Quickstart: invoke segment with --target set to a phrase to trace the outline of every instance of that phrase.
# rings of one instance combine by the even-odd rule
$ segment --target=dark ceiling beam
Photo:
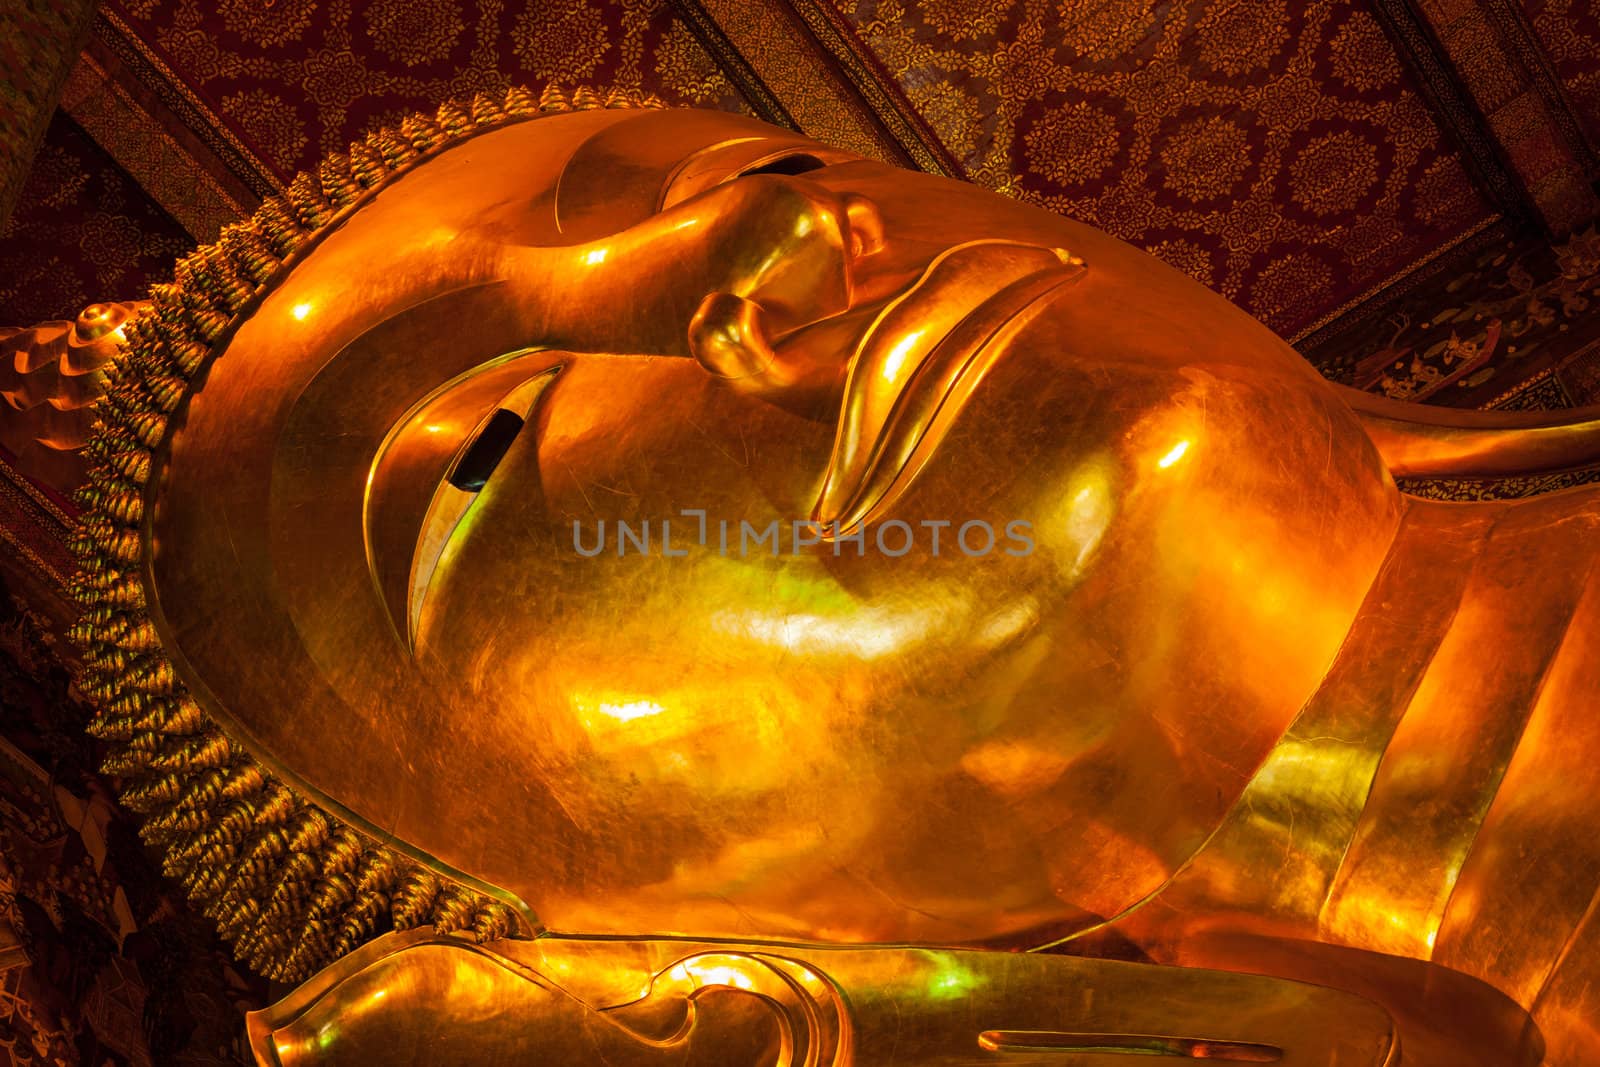
[[[1600,179],[1600,151],[1587,134],[1536,31],[1529,21],[1525,7],[1519,0],[1483,0],[1485,9],[1494,21],[1502,40],[1544,101],[1552,121],[1566,141],[1591,184]]]
[[[802,132],[798,123],[725,33],[705,4],[697,2],[679,2],[675,0],[674,7],[678,15],[758,118],[769,123],[798,132]]]
[[[1426,17],[1417,9],[1412,0],[1373,0],[1374,12],[1406,66],[1415,77],[1419,91],[1442,128],[1460,150],[1464,165],[1493,206],[1513,224],[1538,224],[1538,212],[1500,143],[1495,139],[1465,83],[1449,59]]]
[[[1442,126],[1453,136],[1480,187],[1511,221],[1531,221],[1551,235],[1562,236],[1600,217],[1600,198],[1591,185],[1592,163],[1581,138],[1574,140],[1570,114],[1550,104],[1550,86],[1540,88],[1537,75],[1517,53],[1536,46],[1531,35],[1516,48],[1516,30],[1505,9],[1496,15],[1497,0],[1474,0],[1466,4],[1427,0],[1372,0],[1375,13],[1420,83],[1421,90]]]
[[[955,178],[966,178],[965,168],[945,146],[937,133],[904,94],[898,82],[885,68],[834,4],[824,0],[789,0],[789,4],[811,32],[813,39],[826,51],[888,132],[922,170]]]
[[[169,114],[124,69],[91,42],[71,71],[59,106],[157,203],[199,243],[215,242],[222,227],[251,213],[261,200],[205,148],[201,140]]]
[[[760,117],[871,158],[949,176],[962,177],[961,167],[855,37],[854,30],[820,4],[801,0],[673,0],[673,7]]]
[[[203,145],[207,163],[214,159],[230,181],[259,201],[282,191],[285,180],[246,146],[231,129],[127,24],[110,11],[102,10],[92,25],[92,53],[97,63],[107,70],[115,68],[118,81],[152,103],[146,106],[146,111],[172,117],[171,127]]]
[[[16,203],[54,111],[68,75],[88,35],[96,0],[0,0],[0,228],[4,225]]]

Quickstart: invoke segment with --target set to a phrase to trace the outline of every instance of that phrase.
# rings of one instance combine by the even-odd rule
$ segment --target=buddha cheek
[[[826,789],[865,799],[880,788],[876,774],[838,754],[865,751],[865,698],[879,690],[861,668],[860,645],[907,640],[906,624],[878,608],[860,616],[821,558],[788,554],[792,530],[785,530],[782,555],[743,539],[773,522],[790,522],[810,495],[828,443],[827,427],[811,427],[809,444],[802,420],[722,389],[690,360],[630,364],[625,383],[578,357],[552,388],[549,422],[538,425],[538,450],[509,454],[442,558],[419,628],[418,663],[442,692],[460,693],[477,742],[497,748],[506,772],[545,785],[584,832],[615,840],[693,831],[707,840],[751,836],[777,823],[819,826],[829,808]],[[707,512],[704,543],[685,507]],[[649,545],[620,541],[619,521]],[[723,410],[729,405],[749,405],[760,417]],[[726,555],[719,526],[731,523]]]
[[[840,804],[873,811],[885,801],[880,749],[867,738],[874,725],[865,712],[870,686],[821,662],[791,659],[788,668],[776,671],[771,649],[753,638],[749,617],[763,615],[766,604],[717,598],[696,600],[683,589],[644,588],[664,561],[647,559],[634,569],[633,558],[609,561],[618,581],[639,591],[626,610],[630,623],[621,627],[601,596],[582,597],[584,607],[551,623],[521,615],[502,618],[499,636],[475,649],[435,645],[432,668],[448,677],[473,676],[475,712],[489,725],[479,736],[498,740],[514,773],[540,783],[587,838],[620,855],[658,843],[675,864],[713,863],[730,850],[754,848],[783,856],[846,847],[872,830],[865,819],[823,832]],[[536,660],[519,654],[527,646],[541,649]],[[654,859],[640,855],[641,869],[653,869]]]

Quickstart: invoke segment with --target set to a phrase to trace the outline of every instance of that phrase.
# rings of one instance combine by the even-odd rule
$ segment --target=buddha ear
[[[1555,411],[1509,412],[1462,410],[1391,400],[1339,385],[1340,395],[1356,414],[1392,474],[1398,477],[1500,477],[1561,472],[1600,463],[1600,406]]]

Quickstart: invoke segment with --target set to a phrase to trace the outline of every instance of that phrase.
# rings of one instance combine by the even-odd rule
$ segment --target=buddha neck
[[[1589,706],[1600,674],[1600,582],[1594,574],[1600,491],[1578,490],[1515,502],[1451,505],[1412,499],[1388,555],[1324,681],[1251,780],[1243,796],[1199,854],[1159,894],[1116,926],[1157,959],[1164,959],[1205,914],[1204,926],[1326,942],[1442,963],[1491,980],[1519,1000],[1534,995],[1590,902],[1600,878],[1600,846],[1577,880],[1558,875],[1569,891],[1554,895],[1517,866],[1547,859],[1565,873],[1575,817],[1593,827],[1600,808],[1595,789],[1552,781],[1564,764],[1589,767],[1600,752],[1600,729]],[[1507,963],[1508,946],[1477,945],[1484,936],[1514,937],[1530,892],[1563,913],[1543,942],[1509,951],[1522,962]]]

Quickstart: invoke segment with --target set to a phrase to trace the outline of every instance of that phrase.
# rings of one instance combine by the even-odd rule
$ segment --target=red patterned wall
[[[833,0],[975,180],[1102,226],[1163,256],[1291,336],[1483,226],[1494,217],[1425,108],[1376,22],[1359,0],[1321,0],[1317,3],[1123,0]],[[742,101],[664,0],[555,0],[537,5],[489,0],[109,0],[108,10],[129,27],[141,47],[280,180],[381,123],[450,96],[513,83],[586,82],[642,87],[675,102],[738,108]],[[23,305],[0,294],[6,321],[26,322]],[[138,294],[81,287],[89,298]],[[47,313],[71,313],[63,293]]]
[[[1495,218],[1422,101],[1374,17],[1360,0],[1176,0],[833,0],[977,180],[1102,227],[1150,250],[1222,292],[1285,334],[1297,332]]]
[[[107,7],[130,26],[146,46],[282,179],[315,164],[326,152],[340,150],[372,128],[450,98],[522,84],[538,89],[549,82],[646,89],[672,102],[738,108],[740,100],[688,30],[673,17],[665,0],[626,0],[620,3],[556,0],[535,4],[480,0],[109,0]]]

